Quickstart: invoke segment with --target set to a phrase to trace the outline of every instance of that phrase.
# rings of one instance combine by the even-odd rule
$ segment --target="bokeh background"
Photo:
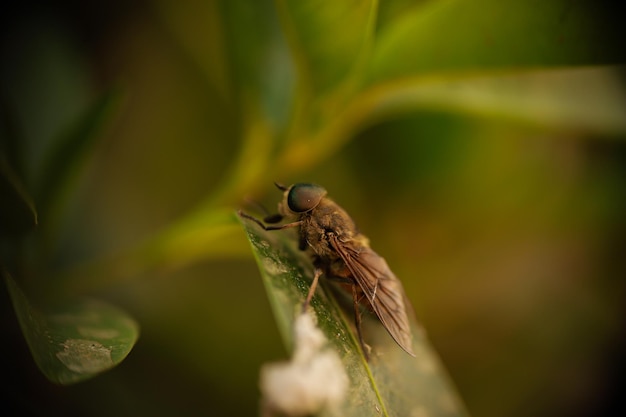
[[[321,1],[68,1],[20,3],[2,13],[2,152],[34,197],[40,224],[21,239],[3,243],[4,253],[18,256],[19,261],[3,259],[30,292],[42,297],[57,292],[94,294],[126,309],[141,325],[141,338],[127,359],[118,367],[87,382],[63,388],[50,383],[38,372],[21,334],[5,288],[2,292],[2,407],[16,415],[165,416],[256,415],[258,406],[258,371],[262,363],[286,356],[244,233],[231,213],[249,198],[273,207],[280,197],[271,182],[317,181],[350,213],[403,282],[415,310],[473,417],[618,415],[623,408],[626,301],[626,103],[623,50],[611,8],[599,2],[474,2],[457,0],[348,2],[333,6]],[[46,162],[56,143],[104,96],[112,99],[92,141],[50,166]],[[75,167],[59,189],[45,188],[45,178],[67,163]]]

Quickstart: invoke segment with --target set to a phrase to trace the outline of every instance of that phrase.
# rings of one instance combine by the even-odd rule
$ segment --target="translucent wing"
[[[412,337],[407,312],[406,297],[401,283],[392,272],[384,259],[368,247],[355,247],[342,243],[334,235],[330,240],[335,251],[339,254],[370,303],[374,311],[387,331],[399,346],[412,356],[415,356],[412,349]]]

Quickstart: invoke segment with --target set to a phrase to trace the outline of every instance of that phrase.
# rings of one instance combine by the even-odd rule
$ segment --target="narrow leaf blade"
[[[244,118],[256,119],[260,116],[263,121],[270,121],[273,125],[280,126],[286,124],[290,111],[293,85],[295,76],[288,49],[279,27],[275,9],[271,0],[260,0],[252,2],[220,2],[219,10],[222,16],[222,35],[226,46],[224,50],[230,66],[230,75],[234,94],[241,102]]]
[[[294,53],[299,62],[300,69],[310,86],[311,90],[319,94],[326,92],[341,83],[357,69],[369,51],[376,12],[376,0],[353,0],[341,2],[321,2],[314,0],[284,0],[279,3],[282,7],[287,35],[295,49]]]
[[[425,2],[409,8],[387,23],[380,31],[370,73],[370,80],[374,83],[424,74],[440,74],[444,72],[473,71],[482,71],[486,69],[513,69],[587,65],[621,64],[626,56],[618,34],[621,26],[614,12],[606,4],[598,5],[592,2],[572,2],[564,0],[554,0],[547,2],[538,2],[529,0],[511,1],[485,0],[448,0]]]
[[[455,112],[498,118],[552,129],[556,128],[622,136],[626,129],[626,98],[622,92],[620,68],[614,67],[572,67],[537,71],[519,71],[507,73],[486,73],[482,75],[446,76],[430,79],[414,78],[372,89],[363,95],[361,117],[366,120],[388,118],[393,115],[424,109],[448,110]]]
[[[120,97],[118,92],[111,91],[99,98],[91,107],[87,108],[85,112],[75,125],[64,135],[60,137],[44,162],[40,175],[40,179],[36,199],[41,207],[46,208],[53,204],[57,204],[64,196],[62,191],[66,191],[75,175],[90,152],[106,124],[110,119],[119,102]]]
[[[293,350],[293,336],[292,332],[294,320],[300,309],[310,286],[310,274],[306,272],[306,260],[285,243],[279,233],[265,233],[256,227],[245,223],[246,230],[261,272],[263,279],[280,331],[289,350]],[[359,352],[351,331],[336,309],[336,305],[332,304],[321,290],[312,300],[311,306],[318,320],[318,325],[335,348],[345,366],[350,382],[348,397],[340,415],[351,416],[359,416],[371,414],[373,410],[381,409],[380,401],[370,384],[368,371],[364,364],[364,359]]]
[[[34,228],[37,223],[37,213],[34,204],[17,175],[4,157],[0,157],[0,201],[3,201],[0,205],[0,235],[20,235]]]
[[[341,298],[335,296],[331,286],[321,285],[311,302],[311,306],[317,317],[318,325],[339,355],[350,381],[348,394],[340,411],[326,410],[319,415],[328,416],[340,415],[345,416],[379,415],[390,416],[422,415],[439,416],[466,416],[465,410],[422,330],[413,322],[414,348],[419,357],[413,358],[400,349],[373,316],[363,318],[366,341],[374,347],[373,354],[368,363],[359,348],[354,334],[351,313],[340,308]],[[288,348],[293,349],[293,322],[301,307],[311,283],[312,269],[310,262],[287,236],[287,232],[266,232],[250,222],[244,221],[244,226],[258,264],[278,326]]]

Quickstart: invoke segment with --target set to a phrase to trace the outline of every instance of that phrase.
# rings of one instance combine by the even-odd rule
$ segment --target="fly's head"
[[[322,199],[326,196],[327,192],[324,188],[316,184],[304,183],[297,183],[289,187],[286,187],[276,184],[284,193],[283,201],[279,205],[279,211],[285,215],[290,214],[299,216],[309,212],[319,205]]]

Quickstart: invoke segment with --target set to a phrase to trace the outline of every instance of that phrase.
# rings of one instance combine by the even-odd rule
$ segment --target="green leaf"
[[[415,110],[432,109],[492,117],[544,127],[608,134],[623,134],[626,130],[626,101],[622,92],[621,75],[617,67],[573,67],[555,69],[479,75],[460,75],[455,77],[415,78],[379,86],[363,93],[354,110],[362,121],[381,119]]]
[[[227,52],[227,46],[224,42],[223,24],[218,2],[208,2],[201,0],[190,0],[183,3],[179,2],[174,3],[166,0],[160,0],[155,2],[160,19],[164,22],[183,50],[206,76],[212,88],[219,92],[220,96],[227,97],[229,84],[229,69],[225,59]]]
[[[367,56],[371,42],[376,13],[376,0],[354,0],[338,2],[332,2],[316,0],[283,0],[278,3],[281,8],[287,36],[294,51],[300,75],[315,93],[321,94],[340,83],[357,70]]]
[[[128,354],[138,338],[139,330],[137,323],[124,312],[115,307],[96,300],[74,300],[67,302],[60,308],[44,313],[34,307],[7,272],[3,271],[16,314],[22,330],[35,361],[42,372],[50,381],[63,385],[73,384],[93,377],[119,364]]]
[[[37,214],[34,204],[17,175],[3,156],[0,156],[0,201],[3,201],[0,205],[0,235],[18,235],[32,229],[37,223]]]
[[[47,209],[53,204],[58,204],[62,202],[65,193],[70,188],[70,180],[74,178],[89,152],[115,108],[119,101],[119,94],[115,92],[109,92],[98,99],[80,118],[69,130],[66,134],[60,137],[43,162],[39,177],[36,199],[42,210]]]
[[[201,208],[183,217],[132,248],[126,248],[118,252],[110,253],[83,263],[74,265],[61,273],[53,281],[55,288],[50,288],[49,293],[59,288],[70,293],[82,293],[117,285],[121,282],[133,280],[153,272],[166,270],[170,271],[186,267],[197,262],[220,258],[242,258],[246,252],[246,244],[239,231],[240,227],[231,209],[209,209]],[[61,279],[63,285],[58,285]]]
[[[290,55],[284,38],[280,30],[273,0],[259,0],[251,2],[224,1],[220,3],[220,11],[223,17],[222,27],[226,53],[230,67],[230,73],[234,95],[240,102],[244,122],[247,118],[253,120],[261,114],[262,118],[267,120],[278,126],[284,125],[289,115],[291,104],[293,83],[295,79]]]
[[[626,57],[626,51],[620,41],[619,30],[622,24],[600,5],[593,2],[574,2],[567,0],[536,1],[532,0],[504,1],[497,0],[433,0],[404,10],[402,14],[379,29],[379,34],[368,79],[375,84],[383,80],[397,79],[426,73],[439,74],[452,71],[483,71],[487,69],[585,65],[622,63]]]
[[[351,312],[344,312],[339,305],[341,300],[333,296],[334,291],[323,282],[310,303],[317,318],[318,325],[340,357],[349,379],[349,391],[340,410],[325,410],[321,415],[361,416],[368,415],[401,416],[418,415],[441,416],[465,416],[466,412],[423,332],[415,322],[412,326],[416,358],[411,357],[395,344],[377,320],[372,317],[364,317],[364,329],[366,341],[373,349],[369,362],[364,358],[354,334]],[[312,275],[312,266],[309,259],[296,248],[295,241],[288,237],[289,231],[265,232],[252,222],[242,221],[256,258],[279,329],[289,350],[293,349],[293,324],[310,286]]]

